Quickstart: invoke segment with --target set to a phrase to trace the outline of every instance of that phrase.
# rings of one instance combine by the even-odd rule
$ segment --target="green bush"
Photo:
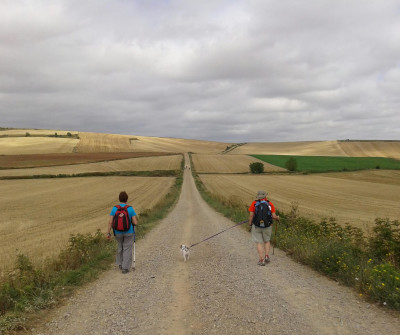
[[[388,219],[381,219],[379,218],[375,220],[375,225],[373,229],[373,234],[371,237],[369,244],[369,254],[380,261],[386,261],[391,263],[400,268],[400,224],[398,220],[392,221]]]
[[[254,162],[249,165],[250,171],[251,173],[256,174],[260,174],[264,172],[264,164],[260,162]]]
[[[285,166],[285,168],[290,171],[296,171],[297,169],[297,162],[295,158],[291,157],[286,161]]]

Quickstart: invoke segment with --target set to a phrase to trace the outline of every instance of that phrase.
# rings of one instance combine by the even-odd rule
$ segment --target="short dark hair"
[[[128,198],[128,196],[126,192],[125,191],[121,191],[123,192],[120,192],[119,197],[119,201],[124,203],[127,202]]]

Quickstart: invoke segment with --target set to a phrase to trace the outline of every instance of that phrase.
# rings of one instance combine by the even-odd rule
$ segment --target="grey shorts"
[[[257,227],[253,225],[252,226],[251,234],[252,236],[252,240],[257,243],[262,243],[269,242],[271,238],[272,230],[272,224],[270,227],[264,228]]]

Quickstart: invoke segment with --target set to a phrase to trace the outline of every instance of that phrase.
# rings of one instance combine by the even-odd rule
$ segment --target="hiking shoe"
[[[120,265],[118,266],[121,271],[122,269],[122,265]]]
[[[270,263],[270,259],[269,256],[265,256],[264,262],[266,263]]]
[[[261,266],[265,266],[265,260],[259,260],[258,265]]]
[[[129,272],[129,270],[127,269],[122,269],[122,273],[125,274]]]

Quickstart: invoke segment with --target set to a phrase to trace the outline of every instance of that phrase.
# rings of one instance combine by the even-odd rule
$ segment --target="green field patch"
[[[295,159],[297,163],[296,172],[322,172],[345,171],[351,171],[373,169],[381,169],[400,170],[400,161],[395,159],[379,157],[350,157],[328,156],[308,156],[274,155],[251,155],[251,156],[270,164],[285,168],[286,168],[286,163],[291,157]]]

